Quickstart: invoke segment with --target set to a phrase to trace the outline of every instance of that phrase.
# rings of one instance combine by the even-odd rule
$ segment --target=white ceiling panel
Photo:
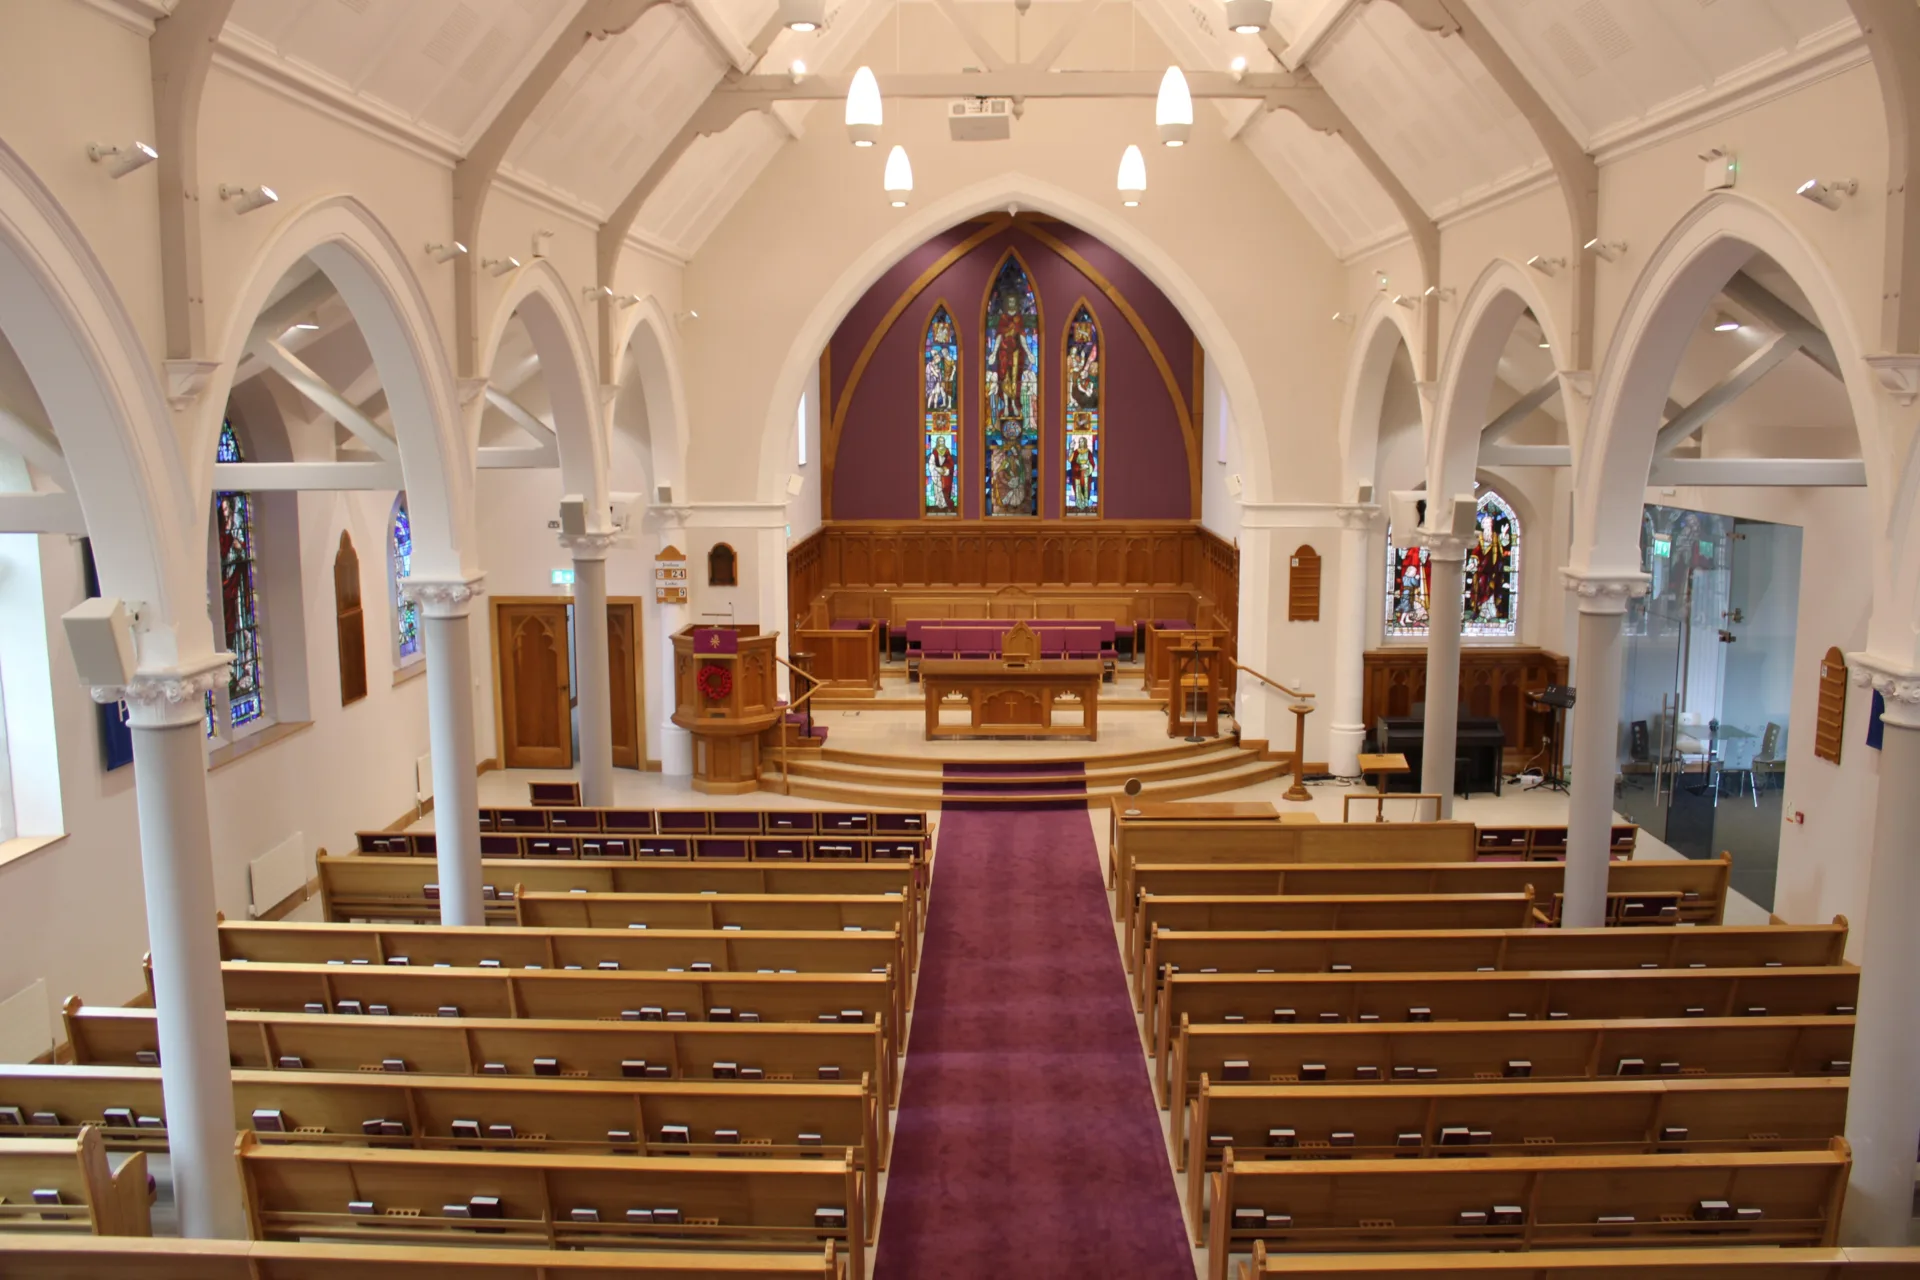
[[[685,256],[691,257],[751,185],[787,139],[785,128],[766,114],[755,112],[744,116],[723,133],[698,139],[646,202],[636,220],[636,231],[677,248]]]
[[[1441,39],[1417,27],[1395,3],[1372,3],[1358,10],[1317,53],[1311,70],[1429,214],[1441,215],[1476,196],[1547,164],[1547,159],[1527,123],[1460,39]]]
[[[1361,246],[1405,230],[1405,225],[1389,196],[1341,139],[1312,130],[1290,111],[1275,111],[1250,124],[1240,136],[1335,253],[1344,257]]]
[[[1854,26],[1846,0],[1476,0],[1475,8],[1578,139],[1590,146],[1612,132],[1773,68],[1782,68]]]

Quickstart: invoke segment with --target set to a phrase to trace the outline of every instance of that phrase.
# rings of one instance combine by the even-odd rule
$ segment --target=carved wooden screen
[[[333,568],[341,700],[343,707],[367,696],[368,689],[359,562],[348,532],[343,529]]]
[[[1837,765],[1841,762],[1843,740],[1847,673],[1844,656],[1838,647],[1830,647],[1821,661],[1815,732],[1814,755]]]

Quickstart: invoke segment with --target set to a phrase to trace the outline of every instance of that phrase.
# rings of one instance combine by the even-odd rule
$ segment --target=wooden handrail
[[[779,726],[779,740],[777,746],[782,773],[782,794],[791,795],[787,725],[785,717],[804,705],[825,686],[823,682],[816,677],[773,652],[775,661],[808,683],[808,688],[804,694],[788,703],[783,710]],[[805,725],[811,731],[810,714]]]
[[[1309,692],[1292,689],[1265,675],[1232,659],[1228,659],[1229,665],[1239,671],[1252,676],[1258,680],[1291,697],[1304,700],[1311,699],[1316,695]]]
[[[1304,737],[1305,717],[1315,709],[1312,704],[1313,694],[1291,688],[1229,657],[1228,664],[1294,699],[1294,705],[1289,708],[1295,716],[1295,730],[1293,782],[1283,798],[1293,802],[1306,802],[1312,799],[1304,784]]]

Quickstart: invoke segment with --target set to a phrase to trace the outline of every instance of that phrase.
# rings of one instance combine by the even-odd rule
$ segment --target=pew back
[[[15,1138],[0,1144],[0,1232],[36,1234],[90,1234],[100,1236],[147,1236],[151,1234],[145,1155],[136,1155],[116,1173],[109,1167],[101,1134],[89,1125],[70,1137]],[[0,1244],[1,1255],[10,1244]]]
[[[1389,1257],[1337,1256],[1307,1258],[1267,1251],[1263,1242],[1256,1244],[1254,1258],[1236,1269],[1237,1280],[1265,1280],[1269,1276],[1300,1280],[1403,1280],[1427,1276],[1434,1280],[1890,1280],[1920,1275],[1920,1248],[1790,1249],[1724,1247],[1615,1250],[1540,1250],[1517,1253],[1436,1254],[1404,1253]]]

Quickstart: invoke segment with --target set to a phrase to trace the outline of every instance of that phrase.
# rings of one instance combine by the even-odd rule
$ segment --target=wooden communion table
[[[1105,668],[1100,660],[960,660],[927,660],[920,665],[926,712],[925,739],[1012,736],[1098,737],[1098,698]],[[949,695],[963,695],[971,712],[969,725],[942,726],[940,722],[941,704]],[[1053,720],[1055,701],[1064,697],[1073,699],[1082,710],[1083,724],[1054,725]]]

